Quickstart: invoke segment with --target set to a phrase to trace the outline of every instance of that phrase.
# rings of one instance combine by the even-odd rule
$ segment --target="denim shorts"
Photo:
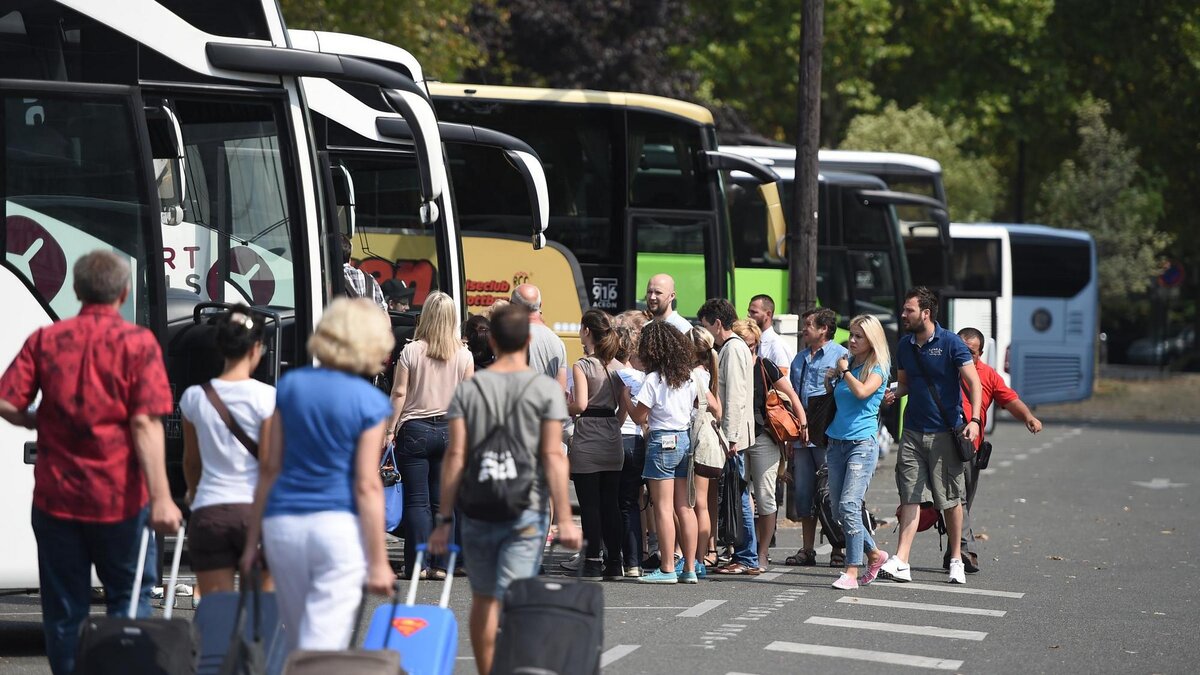
[[[474,594],[502,599],[511,581],[537,576],[545,545],[549,521],[549,511],[531,510],[526,511],[513,521],[499,522],[486,521],[462,517],[462,547],[471,588]]]
[[[690,440],[688,431],[651,430],[647,439],[645,465],[641,476],[648,480],[666,480],[674,478],[687,478],[689,469],[690,457]],[[663,438],[674,435],[676,440],[676,447],[672,449],[663,448]]]

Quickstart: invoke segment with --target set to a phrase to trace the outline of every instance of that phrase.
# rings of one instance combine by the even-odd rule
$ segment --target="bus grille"
[[[1067,355],[1027,355],[1024,359],[1023,378],[1019,396],[1044,402],[1059,400],[1056,396],[1068,395],[1078,390],[1082,383],[1083,373],[1080,357]]]
[[[1072,311],[1068,313],[1066,328],[1066,334],[1081,336],[1084,334],[1083,311]]]

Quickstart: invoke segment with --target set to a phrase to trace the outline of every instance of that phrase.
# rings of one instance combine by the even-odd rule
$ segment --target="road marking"
[[[600,663],[601,669],[639,649],[640,645],[617,645],[602,653]]]
[[[998,467],[1004,468],[1012,467],[1014,463],[1013,460],[1003,460],[998,463]]]
[[[827,617],[811,616],[804,623],[854,629],[867,630],[918,635],[922,636],[981,641],[986,638],[987,632],[974,631],[928,626],[923,626],[865,621]]]
[[[752,580],[770,581],[778,578],[783,574],[793,571],[790,568],[784,567],[782,568],[774,568],[769,571],[753,577]]]
[[[709,599],[701,602],[696,605],[689,608],[680,608],[685,610],[676,615],[677,617],[692,618],[701,616],[727,602],[726,600],[717,600]]]
[[[1025,453],[1019,453],[1014,455],[1013,456],[1014,460],[1021,460],[1028,459],[1029,455]]]
[[[936,604],[909,602],[879,600],[870,598],[842,597],[836,602],[905,609],[910,609],[958,614],[1001,617],[1005,616],[1006,611],[982,609]]]
[[[621,606],[619,607],[605,607],[606,610],[653,610],[657,609],[664,610],[681,610],[688,609],[690,608],[681,606],[677,607],[657,606]]]
[[[1134,485],[1150,489],[1156,489],[1179,488],[1189,486],[1185,483],[1177,483],[1173,482],[1168,478],[1154,478],[1148,482],[1142,481],[1132,481]]]
[[[939,670],[958,670],[964,661],[919,656],[906,654],[799,643],[777,641],[767,645],[766,650],[850,659]]]
[[[1018,599],[1022,598],[1025,594],[1021,592],[1012,592],[973,588],[946,583],[942,584],[908,583],[885,583],[872,585],[881,588],[914,589],[935,591],[948,593],[998,597]]]

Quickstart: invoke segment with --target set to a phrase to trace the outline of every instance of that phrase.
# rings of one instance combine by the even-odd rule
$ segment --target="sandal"
[[[741,575],[756,576],[762,573],[761,568],[755,567],[750,567],[737,562],[733,562],[715,570],[716,574],[729,575]]]
[[[703,563],[708,567],[716,567],[718,564],[718,551],[714,549],[708,551],[703,560]]]
[[[834,568],[845,567],[845,553],[841,550],[835,550],[831,553],[829,567]]]
[[[816,566],[816,553],[811,549],[799,549],[795,555],[786,558],[784,564],[788,566]]]

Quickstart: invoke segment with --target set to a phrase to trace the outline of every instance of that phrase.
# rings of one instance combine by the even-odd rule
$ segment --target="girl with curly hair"
[[[695,564],[697,537],[697,516],[688,501],[688,479],[690,456],[689,432],[693,408],[694,391],[691,374],[694,363],[694,351],[688,339],[667,322],[653,321],[643,328],[638,344],[638,354],[647,374],[641,389],[633,401],[624,394],[624,403],[635,423],[648,425],[645,466],[642,475],[648,482],[658,534],[660,568],[640,578],[641,583],[697,583]],[[672,560],[676,540],[683,550],[683,568],[677,575]],[[676,538],[676,517],[679,530]]]

